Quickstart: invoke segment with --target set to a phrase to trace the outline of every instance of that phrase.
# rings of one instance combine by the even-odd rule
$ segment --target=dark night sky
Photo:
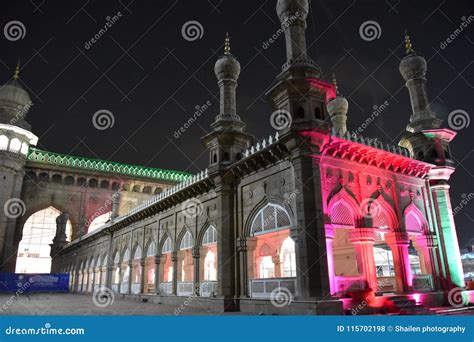
[[[35,103],[27,118],[40,138],[39,148],[64,153],[156,167],[184,170],[194,173],[206,167],[208,155],[198,139],[205,134],[218,110],[217,85],[213,70],[214,64],[222,50],[224,33],[228,30],[232,38],[232,51],[242,65],[238,91],[238,111],[251,133],[260,139],[273,132],[268,119],[272,111],[263,98],[266,89],[271,85],[285,59],[283,35],[266,50],[262,46],[280,27],[275,11],[276,1],[225,1],[220,0],[180,1],[108,0],[104,1],[2,0],[1,29],[12,20],[20,20],[27,30],[24,39],[10,41],[0,35],[0,82],[6,82],[11,78],[17,59],[22,61],[22,80]],[[337,74],[340,89],[349,99],[349,129],[355,129],[371,114],[373,106],[388,102],[390,106],[363,132],[365,136],[378,137],[385,142],[398,142],[411,113],[408,94],[398,70],[399,60],[403,54],[403,36],[405,27],[409,30],[416,51],[428,60],[428,89],[432,107],[440,118],[446,119],[450,112],[459,108],[473,115],[474,60],[474,21],[451,43],[444,50],[439,47],[460,25],[463,17],[474,15],[473,0],[441,1],[424,0],[412,1],[313,0],[308,18],[307,40],[310,55],[321,66],[325,80],[330,80],[333,72]],[[474,192],[474,156],[472,138],[474,122],[460,131],[452,146],[457,168],[452,180],[452,204],[458,206],[464,195]],[[462,246],[473,236],[474,202],[455,216]],[[115,125],[107,130],[96,130],[92,123],[92,114],[101,109],[111,110],[115,118]],[[182,25],[189,20],[198,20],[205,29],[202,38],[195,41],[186,41],[181,34]],[[196,105],[202,105],[210,100],[212,105],[191,127],[177,139],[172,134],[189,119]],[[375,20],[381,27],[381,38],[365,42],[358,33],[360,25],[367,20]],[[123,14],[119,21],[88,50],[84,45],[105,25],[107,16],[112,16],[119,11]]]

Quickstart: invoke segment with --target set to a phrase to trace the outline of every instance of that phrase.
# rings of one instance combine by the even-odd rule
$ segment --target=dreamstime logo
[[[370,20],[363,23],[362,23],[359,29],[359,33],[361,38],[366,41],[372,41],[380,38],[382,31],[380,26],[376,21]]]
[[[188,41],[195,41],[202,38],[204,33],[204,29],[201,23],[195,20],[191,20],[183,24],[181,31],[183,38]]]
[[[197,199],[193,198],[186,201],[182,204],[182,210],[184,214],[187,218],[194,218],[201,215],[203,211],[203,205],[201,201]]]
[[[273,306],[280,308],[287,306],[291,304],[293,300],[293,296],[291,292],[288,288],[284,287],[277,287],[271,292],[270,296],[270,300]]]
[[[372,218],[376,216],[380,213],[382,209],[380,204],[372,198],[368,198],[363,200],[360,205],[360,208],[363,215],[366,218],[372,217]]]
[[[270,121],[271,126],[276,130],[280,130],[285,129],[291,126],[292,122],[292,119],[291,115],[288,111],[280,109],[275,111],[271,114]]]
[[[456,288],[451,289],[448,294],[448,301],[450,305],[456,308],[462,307],[468,304],[468,300],[467,297],[463,296],[463,293],[464,289],[459,287],[454,287]]]
[[[115,298],[115,296],[113,292],[110,288],[106,287],[101,287],[93,292],[92,300],[95,306],[102,308],[112,305],[113,305]]]
[[[465,111],[460,109],[459,109],[452,111],[448,116],[448,124],[451,129],[456,130],[460,130],[469,127],[470,123],[470,118],[469,114]]]
[[[6,39],[10,41],[17,41],[24,38],[26,35],[26,28],[25,26],[22,22],[15,20],[7,23],[4,28],[4,34]]]
[[[4,212],[7,217],[10,218],[14,219],[24,215],[24,214],[26,210],[26,206],[24,202],[21,199],[17,198],[11,198],[6,201],[4,205]]]
[[[92,118],[92,122],[95,128],[99,130],[105,130],[113,127],[115,122],[115,118],[112,112],[108,110],[104,109],[101,109],[94,113],[93,117]]]

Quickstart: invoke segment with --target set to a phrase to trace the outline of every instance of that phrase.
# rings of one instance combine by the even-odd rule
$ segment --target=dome
[[[309,4],[307,0],[278,0],[276,7],[276,11],[279,18],[282,23],[287,17],[288,17],[298,12],[301,19],[306,19],[309,9]]]
[[[349,105],[347,99],[343,97],[339,96],[338,96],[327,103],[327,109],[330,116],[339,115],[346,115],[348,111],[348,107]]]
[[[416,54],[412,54],[404,57],[400,63],[399,70],[405,81],[407,81],[412,78],[417,77],[424,77],[427,69],[427,65],[426,61],[423,57],[415,55]]]
[[[241,69],[240,64],[233,56],[229,54],[230,55],[225,55],[218,59],[216,62],[214,69],[216,76],[219,80],[224,79],[234,79],[234,80],[238,79]]]
[[[23,88],[16,79],[0,87],[0,103],[2,106],[9,107],[17,109],[17,108],[26,106],[32,102],[29,95]]]

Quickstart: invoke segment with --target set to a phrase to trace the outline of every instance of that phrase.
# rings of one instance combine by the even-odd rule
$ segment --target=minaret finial
[[[228,32],[226,32],[225,42],[224,47],[224,55],[230,55],[230,40]]]
[[[410,37],[406,29],[405,31],[405,39],[406,55],[412,54],[416,51],[414,51],[412,46]]]
[[[337,95],[339,95],[339,91],[336,77],[335,73],[333,73],[333,77],[332,82],[335,88],[336,94]]]
[[[13,79],[17,80],[19,79],[20,69],[20,61],[18,61],[15,71],[14,76],[13,74]]]

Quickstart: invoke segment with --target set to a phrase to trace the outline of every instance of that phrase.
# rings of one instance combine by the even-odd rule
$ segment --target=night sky
[[[225,32],[230,33],[232,53],[239,59],[242,67],[237,96],[239,114],[247,124],[248,131],[260,139],[274,132],[269,121],[272,110],[262,96],[274,80],[286,58],[283,35],[267,48],[264,43],[280,28],[275,9],[276,1],[225,1],[220,0],[180,1],[114,1],[2,0],[0,48],[0,83],[11,79],[17,60],[22,60],[21,80],[35,103],[26,119],[32,124],[34,133],[40,137],[38,148],[62,153],[156,167],[198,172],[207,166],[208,156],[200,141],[218,112],[218,89],[213,67],[222,51]],[[372,112],[374,107],[387,101],[389,105],[364,132],[363,136],[378,137],[385,142],[397,143],[407,124],[411,111],[408,94],[397,68],[404,52],[403,39],[405,28],[410,32],[415,51],[428,60],[428,90],[432,108],[446,122],[449,112],[463,110],[469,119],[473,115],[474,61],[474,16],[451,43],[441,44],[474,13],[473,0],[441,1],[392,1],[313,0],[308,18],[307,39],[310,56],[321,66],[324,80],[331,80],[333,71],[337,76],[340,90],[349,99],[348,127],[354,131]],[[452,146],[457,169],[452,179],[452,205],[457,207],[464,196],[474,192],[474,153],[472,140],[474,123],[460,130]],[[468,203],[455,217],[462,247],[473,237],[474,203]],[[93,114],[102,109],[112,112],[114,119],[114,126],[103,131],[96,129],[92,122]],[[375,21],[380,27],[380,38],[369,41],[362,39],[358,29],[365,21]],[[26,27],[24,39],[6,40],[4,27],[12,21],[18,21]],[[211,105],[194,124],[177,138],[174,132],[186,123],[197,107],[209,101]],[[189,21],[197,21],[203,28],[202,37],[191,41],[183,37],[182,26]],[[89,42],[115,14],[118,19],[94,44]]]

